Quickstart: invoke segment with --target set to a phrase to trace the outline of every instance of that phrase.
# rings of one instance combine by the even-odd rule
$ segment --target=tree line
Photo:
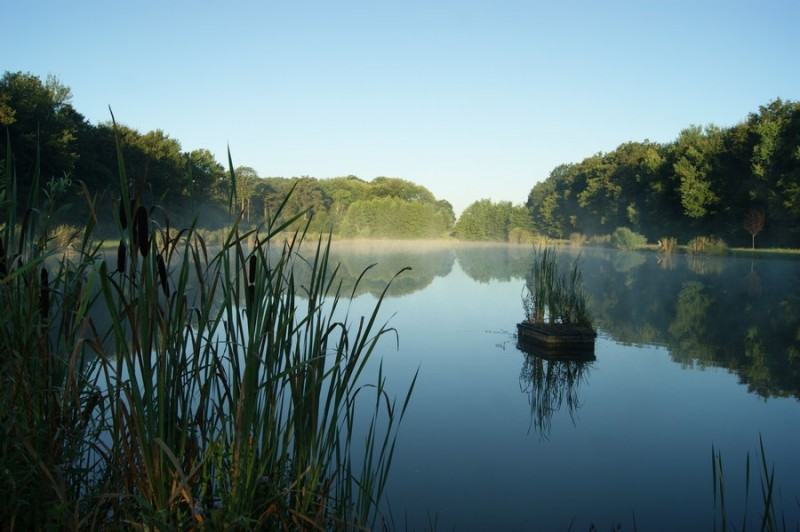
[[[684,242],[700,235],[716,236],[733,245],[754,245],[757,234],[761,243],[776,246],[797,246],[800,227],[800,103],[776,99],[748,116],[743,122],[729,128],[692,126],[683,130],[675,141],[662,144],[647,141],[626,143],[609,153],[599,153],[580,162],[556,166],[547,179],[533,186],[527,201],[536,231],[560,239],[576,232],[589,236],[613,233],[616,228],[625,227],[644,235],[653,243],[664,235]]]
[[[797,247],[800,228],[800,103],[776,99],[733,127],[691,126],[683,130],[675,141],[661,144],[648,141],[624,143],[611,152],[595,154],[578,163],[562,164],[553,169],[548,178],[534,185],[524,205],[481,199],[471,204],[458,219],[453,232],[458,239],[527,242],[539,236],[583,242],[587,238],[608,236],[622,231],[653,243],[666,240],[686,243],[697,237],[708,237],[732,245],[756,247],[756,236],[762,245]]]
[[[262,177],[251,167],[241,166],[231,169],[220,163],[208,149],[183,150],[179,141],[159,129],[143,133],[113,121],[92,125],[72,106],[70,89],[53,76],[42,79],[29,73],[6,72],[0,80],[0,124],[5,131],[0,167],[13,167],[19,198],[28,198],[38,180],[42,189],[53,179],[69,183],[67,195],[75,206],[63,215],[75,223],[83,218],[78,180],[93,194],[102,199],[109,197],[112,201],[98,201],[98,206],[111,205],[119,188],[119,165],[116,143],[120,143],[130,194],[146,205],[160,205],[175,219],[189,224],[201,211],[200,225],[208,227],[223,225],[238,217],[247,225],[286,221],[297,214],[304,213],[297,225],[309,224],[312,231],[329,232],[346,237],[436,238],[449,236],[456,220],[450,202],[438,199],[426,188],[400,178],[378,177],[368,182],[353,176],[322,179],[311,177]],[[111,209],[105,209],[106,218],[111,216]]]
[[[277,222],[303,212],[298,224],[309,223],[312,230],[348,237],[404,238],[437,238],[451,236],[464,240],[484,240],[526,243],[540,236],[564,239],[576,234],[588,237],[610,234],[622,227],[655,241],[665,237],[676,238],[683,243],[699,235],[718,237],[733,245],[761,245],[796,246],[800,229],[800,104],[776,99],[731,128],[691,126],[683,130],[673,143],[629,142],[608,153],[598,153],[580,162],[558,165],[544,181],[534,184],[525,203],[475,201],[456,219],[450,202],[437,198],[424,187],[399,178],[378,177],[368,182],[354,176],[319,179],[312,177],[261,177],[251,166],[237,166],[232,173],[206,149],[184,151],[178,141],[159,129],[143,133],[110,121],[93,126],[71,104],[71,90],[51,75],[44,80],[31,74],[6,72],[0,80],[0,123],[6,131],[0,165],[9,165],[7,153],[11,153],[19,194],[30,194],[37,172],[45,183],[52,178],[79,180],[94,194],[113,196],[120,178],[115,141],[120,140],[129,190],[147,204],[164,206],[175,218],[189,223],[201,211],[201,224],[210,226],[231,222],[230,210],[246,223],[261,224],[279,214]],[[76,207],[69,214],[77,219],[80,205],[78,186],[71,187]]]

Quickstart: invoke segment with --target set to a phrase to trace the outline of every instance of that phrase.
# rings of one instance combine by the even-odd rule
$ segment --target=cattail
[[[162,290],[167,298],[169,296],[169,290],[166,267],[164,260],[161,254],[157,254],[157,266],[158,274]]]
[[[254,285],[256,276],[256,257],[253,253],[250,258],[249,263],[249,283]]]
[[[245,301],[247,310],[250,311],[253,309],[253,304],[255,296],[255,284],[248,284],[246,289],[245,296]]]
[[[88,423],[91,418],[92,413],[102,399],[101,395],[98,391],[94,391],[94,392],[90,394],[86,402],[83,410],[80,415],[80,419],[82,424]]]
[[[124,241],[120,240],[117,253],[117,271],[122,274],[124,274],[126,266],[126,254],[127,250]]]
[[[147,210],[141,205],[136,209],[135,224],[135,233],[136,243],[142,256],[147,257],[150,248],[149,229],[148,217]]]
[[[41,274],[39,305],[40,314],[43,319],[48,317],[50,305],[49,275],[46,269],[42,267]]]

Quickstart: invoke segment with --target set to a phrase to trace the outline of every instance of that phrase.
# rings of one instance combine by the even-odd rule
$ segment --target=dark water
[[[564,530],[609,529],[618,523],[630,530],[708,530],[714,527],[714,492],[711,461],[712,445],[723,454],[727,515],[740,530],[744,512],[746,454],[751,457],[748,529],[760,524],[759,438],[763,438],[768,463],[775,466],[777,509],[793,530],[800,522],[800,261],[784,260],[717,259],[674,256],[668,261],[654,254],[585,249],[580,252],[580,263],[599,334],[593,363],[548,362],[525,354],[516,347],[515,324],[522,319],[521,291],[531,263],[531,248],[498,246],[437,248],[425,245],[404,244],[345,251],[340,257],[345,277],[373,262],[379,263],[354,305],[369,307],[392,272],[406,265],[414,269],[392,287],[381,313],[399,333],[399,348],[385,340],[380,351],[390,388],[400,396],[418,367],[418,383],[400,433],[388,491],[395,527],[422,530],[434,524],[445,530]],[[576,257],[577,251],[567,250],[560,254],[565,267]]]

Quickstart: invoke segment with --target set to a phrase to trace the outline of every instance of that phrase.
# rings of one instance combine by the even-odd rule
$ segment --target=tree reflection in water
[[[579,396],[579,389],[582,382],[587,382],[590,369],[593,365],[594,357],[577,359],[545,358],[541,356],[526,353],[520,375],[520,387],[522,392],[527,394],[531,410],[531,423],[528,430],[534,429],[542,438],[548,438],[551,428],[553,415],[565,404],[574,426],[576,412],[582,405]]]

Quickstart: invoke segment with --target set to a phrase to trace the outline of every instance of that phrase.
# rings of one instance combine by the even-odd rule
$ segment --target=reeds
[[[351,316],[347,304],[355,290],[345,292],[334,265],[329,262],[330,239],[319,238],[306,257],[304,230],[278,244],[275,237],[298,217],[260,231],[241,232],[236,221],[219,248],[210,248],[195,227],[172,229],[167,212],[129,197],[120,145],[120,193],[117,201],[119,244],[110,262],[92,242],[95,213],[93,198],[85,195],[91,211],[76,258],[53,262],[44,216],[31,207],[18,226],[15,202],[5,199],[6,222],[2,232],[1,327],[0,458],[3,528],[119,528],[137,525],[152,528],[374,529],[382,525],[381,505],[398,431],[414,386],[413,380],[399,403],[389,395],[382,370],[371,379],[365,369],[380,339],[396,332],[378,321],[385,290],[368,316]],[[6,166],[4,193],[12,198],[16,188],[10,164]],[[310,282],[301,287],[295,277],[306,268]]]
[[[590,361],[572,360],[547,360],[537,356],[525,356],[519,379],[521,390],[527,394],[531,410],[531,424],[528,431],[532,428],[544,439],[548,439],[552,423],[552,418],[565,402],[571,420],[575,425],[575,414],[582,404],[579,398],[579,386],[588,382],[588,374],[592,365]]]
[[[580,325],[591,326],[591,320],[586,304],[586,294],[582,286],[582,277],[577,258],[567,274],[561,274],[558,267],[554,247],[535,248],[534,261],[529,282],[525,286],[523,294],[523,306],[527,322],[534,324],[547,323],[551,324]]]
[[[730,510],[726,504],[725,493],[725,484],[723,462],[721,453],[712,445],[712,472],[714,511],[714,531],[719,524],[719,530],[724,531],[730,529],[746,531],[749,524],[760,530],[774,531],[787,529],[784,517],[779,518],[776,509],[775,467],[768,466],[763,441],[760,436],[759,443],[760,467],[759,471],[760,483],[760,513],[755,524],[751,521],[748,515],[750,499],[750,487],[751,467],[750,452],[746,456],[745,471],[744,502],[743,507],[738,509],[742,511],[742,519],[740,527],[735,527],[729,514]]]
[[[687,253],[697,255],[724,255],[728,253],[728,246],[722,239],[711,236],[698,236],[689,241],[686,248]]]
[[[657,251],[661,252],[667,256],[671,255],[677,248],[677,239],[674,237],[665,236],[658,240],[658,247]]]

